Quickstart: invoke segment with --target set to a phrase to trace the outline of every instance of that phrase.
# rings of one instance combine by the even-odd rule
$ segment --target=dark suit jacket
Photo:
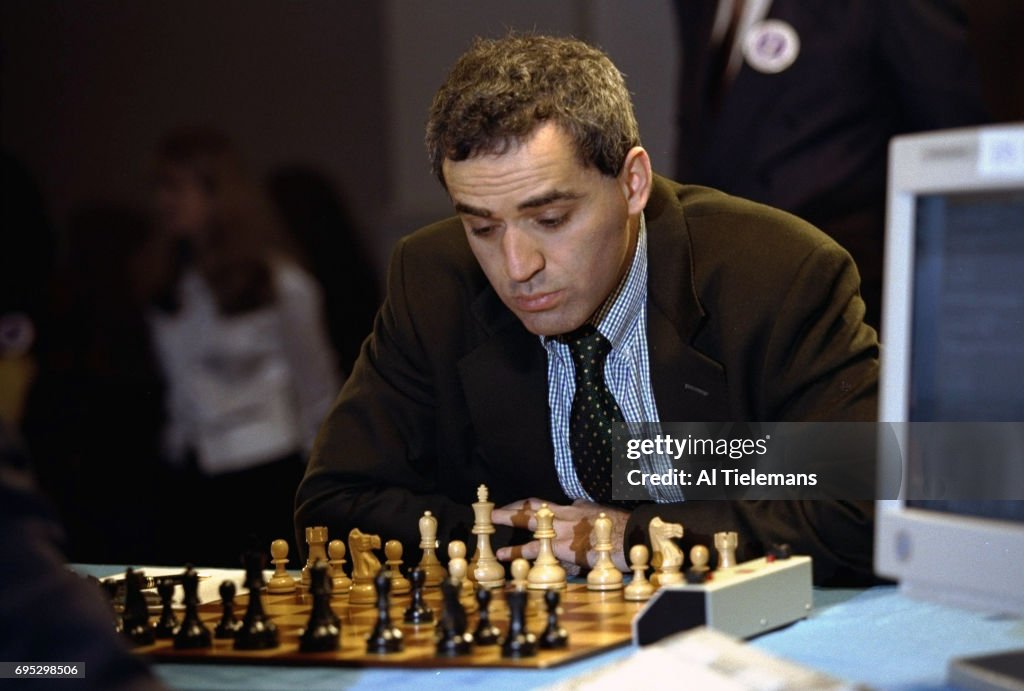
[[[417,518],[427,509],[439,518],[441,541],[468,538],[477,485],[486,482],[497,505],[530,497],[566,502],[554,468],[547,398],[546,353],[541,344],[497,298],[470,251],[460,221],[452,217],[404,238],[395,249],[389,273],[388,293],[373,332],[322,429],[297,498],[297,526],[325,524],[336,537],[355,527],[402,541],[407,549],[419,545]],[[681,186],[658,177],[646,211],[649,263],[649,341],[651,377],[660,417],[665,421],[871,420],[876,416],[877,344],[874,332],[862,323],[863,305],[857,294],[857,273],[848,255],[829,238],[792,216],[705,188]],[[705,502],[645,506],[634,510],[627,533],[630,543],[642,538],[653,515],[684,522],[687,542],[709,544],[715,530],[739,530],[747,555],[758,554],[766,543],[783,540],[816,559],[820,581],[862,576],[870,570],[871,506],[818,502]],[[492,542],[506,545],[513,537],[511,529],[499,529]]]
[[[862,290],[872,324],[879,324],[888,141],[896,134],[980,123],[988,120],[975,64],[968,49],[966,19],[954,0],[889,0],[808,2],[804,0],[773,0],[766,18],[788,22],[799,36],[800,53],[792,66],[776,74],[764,74],[744,61],[716,109],[713,103],[711,30],[718,0],[679,0],[675,3],[683,60],[680,76],[676,178],[687,183],[705,185],[795,213],[830,234],[853,255],[863,279]]]

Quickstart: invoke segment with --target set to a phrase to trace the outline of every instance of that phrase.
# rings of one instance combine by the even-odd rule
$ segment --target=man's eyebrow
[[[526,200],[517,205],[517,210],[539,208],[558,201],[579,199],[582,195],[575,192],[560,190],[554,190]],[[460,202],[455,202],[454,208],[457,213],[475,216],[482,218],[490,218],[494,214],[490,210],[476,207]]]
[[[556,190],[528,199],[518,205],[516,209],[521,210],[542,207],[557,201],[570,200],[574,200],[583,196],[578,193],[569,191],[557,190]]]
[[[477,208],[461,202],[455,202],[454,208],[457,213],[470,215],[485,218],[490,218],[492,215],[492,211],[485,209]]]

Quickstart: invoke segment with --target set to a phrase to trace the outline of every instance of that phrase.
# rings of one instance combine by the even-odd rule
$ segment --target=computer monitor
[[[1024,614],[1024,500],[1024,478],[1024,440],[1020,435],[1024,419],[1024,123],[933,132],[896,137],[890,147],[879,420],[894,423],[901,450],[901,499],[878,501],[874,567],[878,574],[897,579],[908,594],[986,610]],[[981,459],[1000,472],[998,497],[971,494],[945,499],[928,496],[929,474],[955,463],[969,475]],[[941,451],[914,452],[914,439],[932,436],[928,423],[964,423],[999,423],[992,428],[1005,438],[955,451],[957,458],[932,458]],[[936,424],[933,429],[943,433],[949,427]]]

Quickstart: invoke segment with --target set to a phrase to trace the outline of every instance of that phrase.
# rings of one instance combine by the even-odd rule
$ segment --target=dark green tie
[[[611,343],[591,325],[585,325],[565,337],[574,362],[576,384],[570,419],[570,445],[575,471],[583,487],[595,502],[609,504],[612,498],[612,424],[624,418],[605,382],[604,373],[605,361],[611,349]]]

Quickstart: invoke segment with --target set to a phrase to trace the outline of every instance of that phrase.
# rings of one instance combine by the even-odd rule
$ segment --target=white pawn
[[[275,567],[275,572],[268,584],[267,588],[269,593],[277,594],[294,592],[296,588],[295,580],[286,573],[286,566],[288,562],[288,556],[289,546],[286,540],[282,539],[275,539],[271,545],[272,562]]]
[[[625,587],[623,596],[626,601],[645,601],[651,598],[656,588],[646,579],[646,571],[648,567],[649,552],[646,546],[642,544],[637,544],[632,547],[629,554],[631,566],[634,574],[631,583]]]
[[[528,588],[532,590],[561,590],[567,588],[567,576],[565,570],[553,554],[552,541],[556,534],[553,528],[554,514],[545,502],[535,515],[537,528],[533,536],[539,541],[539,549],[538,556],[528,574],[527,581]]]
[[[392,539],[385,543],[385,552],[386,560],[385,565],[391,581],[391,594],[398,595],[409,593],[411,590],[411,582],[403,576],[401,569],[402,563],[403,547],[401,541]]]
[[[348,596],[352,585],[351,580],[344,571],[346,549],[344,541],[339,539],[329,541],[328,550],[331,579],[332,579],[332,597]]]
[[[471,603],[475,603],[473,582],[467,578],[468,568],[468,562],[465,557],[467,552],[465,543],[460,540],[453,540],[449,543],[448,550],[449,557],[448,568],[451,577],[460,582],[460,600],[467,609]]]
[[[512,580],[511,581],[513,589],[518,590],[525,590],[527,587],[527,579],[530,568],[529,561],[521,557],[514,559],[510,567]]]
[[[690,557],[692,565],[690,570],[696,572],[704,572],[708,571],[709,551],[706,546],[697,544],[693,546],[690,551]]]
[[[592,535],[595,551],[597,555],[595,564],[587,576],[587,589],[593,591],[607,591],[623,589],[623,579],[622,574],[614,564],[611,558],[612,545],[611,534],[614,522],[602,511],[595,520]]]
[[[714,541],[718,556],[717,569],[725,569],[730,568],[736,565],[735,551],[738,544],[738,532],[727,532],[723,531],[714,533]]]

